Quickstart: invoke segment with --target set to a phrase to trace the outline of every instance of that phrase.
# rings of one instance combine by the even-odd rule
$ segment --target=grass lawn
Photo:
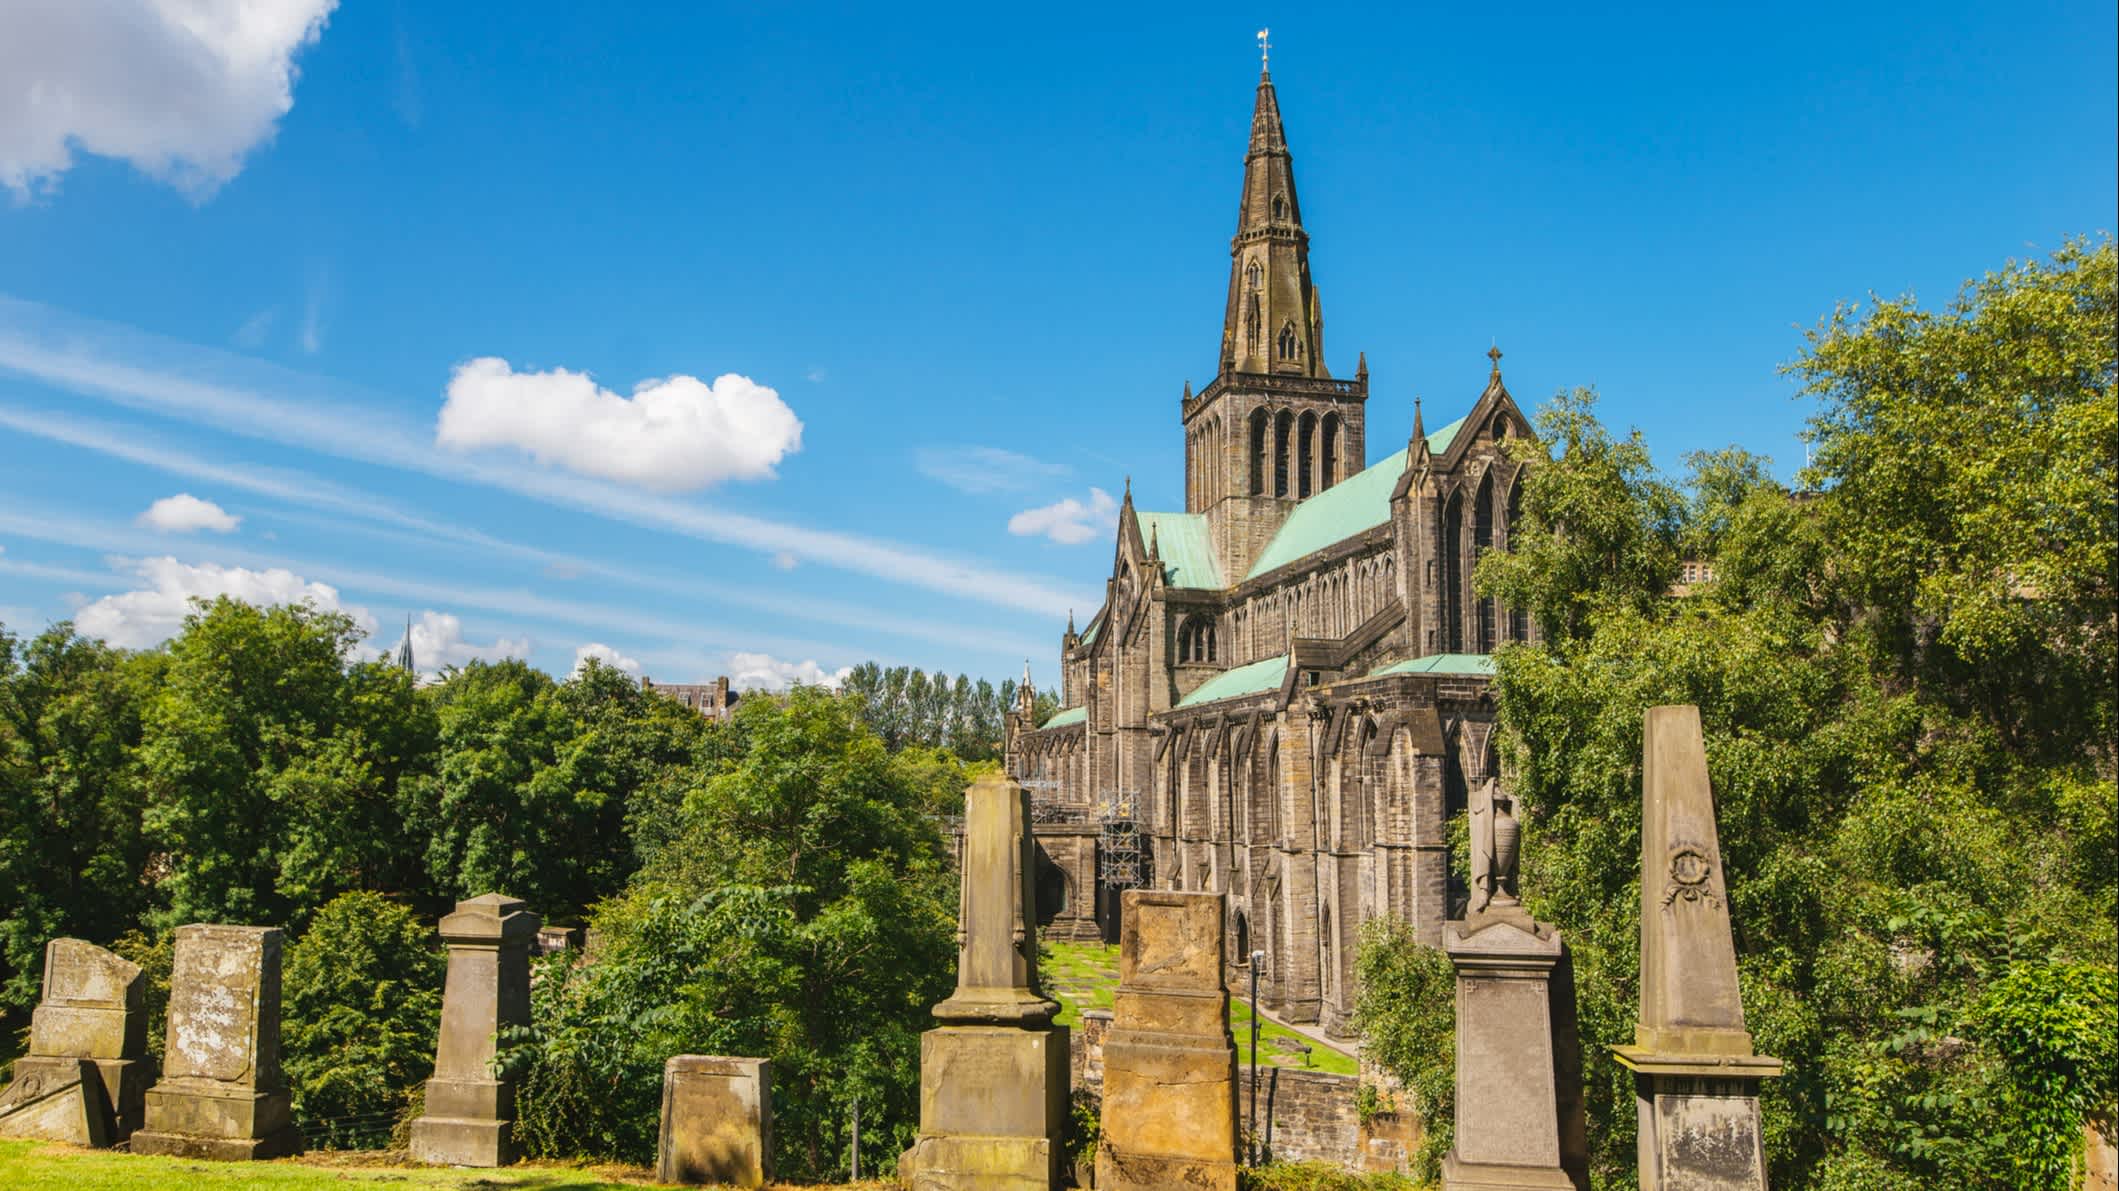
[[[1110,1009],[1118,979],[1118,947],[1099,943],[1051,941],[1043,943],[1043,961],[1040,974],[1046,991],[1063,1006],[1056,1022],[1078,1029],[1081,1009]],[[1357,1074],[1356,1058],[1262,1017],[1258,1055],[1260,1064],[1349,1075]],[[1236,996],[1231,996],[1230,1021],[1242,1063],[1248,1065],[1251,1014],[1248,1005]]]
[[[573,1166],[558,1164],[525,1164],[490,1170],[412,1168],[402,1165],[403,1155],[374,1152],[326,1152],[268,1162],[229,1163],[141,1156],[31,1141],[0,1141],[0,1186],[13,1191],[146,1191],[168,1187],[231,1189],[363,1191],[367,1188],[475,1189],[479,1191],[589,1191],[655,1185],[648,1169],[628,1166]],[[886,1191],[887,1183],[865,1182],[850,1187]],[[792,1185],[773,1184],[784,1191],[793,1191]]]

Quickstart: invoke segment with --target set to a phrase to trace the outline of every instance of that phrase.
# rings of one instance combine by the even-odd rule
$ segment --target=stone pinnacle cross
[[[1255,35],[1261,50],[1261,69],[1264,74],[1269,68],[1269,53],[1270,49],[1269,34],[1269,28],[1261,28]]]

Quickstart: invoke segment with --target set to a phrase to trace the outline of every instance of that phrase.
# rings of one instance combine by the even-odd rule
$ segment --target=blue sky
[[[151,643],[199,590],[337,602],[393,644],[410,616],[428,664],[514,652],[561,672],[589,645],[660,679],[817,677],[864,659],[1049,679],[1067,610],[1092,611],[1110,564],[1106,504],[1130,475],[1143,508],[1181,506],[1180,386],[1211,379],[1257,59],[1252,30],[1268,24],[1335,373],[1371,363],[1370,461],[1403,445],[1416,393],[1445,421],[1476,397],[1497,340],[1511,390],[1530,407],[1567,385],[1596,384],[1609,422],[1641,427],[1667,467],[1687,450],[1739,443],[1799,466],[1803,409],[1776,370],[1837,300],[1910,290],[1939,303],[1967,277],[2113,224],[2118,40],[2110,3],[1585,11],[1577,7],[1069,8],[361,3],[291,0],[263,17],[171,24],[160,0],[0,9],[0,621],[21,632],[70,614],[129,644]]]

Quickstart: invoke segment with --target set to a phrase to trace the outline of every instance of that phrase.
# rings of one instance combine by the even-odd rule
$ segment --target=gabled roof
[[[1084,723],[1086,719],[1086,705],[1061,709],[1039,726],[1040,730]]]
[[[1434,654],[1389,664],[1370,671],[1370,677],[1394,674],[1426,673],[1492,676],[1496,672],[1491,655],[1480,654]]]
[[[1287,670],[1288,657],[1284,654],[1258,661],[1226,671],[1209,680],[1178,702],[1177,707],[1187,707],[1229,698],[1275,690],[1280,687]]]
[[[1162,512],[1136,512],[1142,535],[1153,543],[1164,565],[1166,583],[1175,587],[1220,589],[1224,583],[1205,515]]]
[[[1245,578],[1258,577],[1388,521],[1390,496],[1408,464],[1408,451],[1398,450],[1382,461],[1299,503],[1260,555]],[[1464,423],[1461,418],[1427,436],[1430,451],[1438,454],[1446,450]]]

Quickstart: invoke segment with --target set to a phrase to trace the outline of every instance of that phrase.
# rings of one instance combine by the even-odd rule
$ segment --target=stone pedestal
[[[1456,970],[1456,1142],[1444,1161],[1443,1180],[1446,1191],[1573,1191],[1575,1184],[1563,1167],[1560,1064],[1552,1011],[1552,978],[1564,954],[1558,931],[1514,907],[1489,911],[1444,924],[1444,947]]]
[[[413,1122],[410,1150],[416,1162],[489,1168],[513,1162],[517,1156],[513,1142],[514,1086],[491,1075],[496,1033],[504,1027],[529,1024],[528,952],[540,928],[540,919],[520,901],[495,893],[463,901],[439,925],[449,953],[434,1076],[426,1084],[423,1116]]]
[[[1684,705],[1650,708],[1644,724],[1640,999],[1635,1044],[1613,1048],[1617,1060],[1636,1074],[1639,1178],[1642,1191],[1765,1191],[1767,1181],[1757,1094],[1760,1080],[1781,1074],[1780,1060],[1755,1054],[1741,1004],[1726,888],[1698,708]]]
[[[1234,1191],[1238,1144],[1235,1047],[1228,1025],[1228,994],[1223,981],[1224,895],[1128,890],[1123,896],[1120,980],[1103,1049],[1102,1138],[1095,1167],[1098,1191],[1183,1187]]]
[[[17,1062],[14,1073],[17,1084],[34,1083],[0,1094],[0,1136],[43,1136],[31,1121],[51,1119],[50,1099],[54,1094],[82,1099],[82,1110],[103,1118],[96,1132],[105,1140],[88,1142],[67,1111],[60,1126],[67,1136],[52,1138],[81,1144],[110,1145],[125,1140],[142,1125],[146,1089],[153,1081],[153,1066],[146,1053],[145,977],[137,966],[101,948],[80,940],[61,938],[47,943],[41,1000],[33,1013],[29,1053]],[[57,1092],[78,1074],[78,1061],[89,1060],[88,1077],[79,1092]],[[32,1116],[21,1116],[33,1103],[40,1106]]]
[[[714,1056],[675,1056],[666,1062],[658,1149],[657,1180],[664,1183],[725,1185],[748,1188],[761,1187],[772,1178],[771,1063],[763,1059]]]
[[[300,1151],[301,1141],[290,1120],[288,1097],[280,1066],[280,1011],[282,934],[278,929],[194,924],[177,929],[165,1042],[166,1074],[145,1096],[145,1127],[133,1135],[130,1148],[137,1153],[234,1160],[275,1157]]]
[[[1037,991],[1036,924],[1032,884],[1034,845],[1027,792],[999,775],[988,775],[967,792],[960,895],[958,988],[932,1011],[944,1024],[922,1036],[920,1136],[900,1161],[900,1174],[915,1191],[1047,1191],[1060,1185],[1065,1159],[1062,1143],[1068,1108],[1069,1032],[1050,1023],[1058,1005]]]

